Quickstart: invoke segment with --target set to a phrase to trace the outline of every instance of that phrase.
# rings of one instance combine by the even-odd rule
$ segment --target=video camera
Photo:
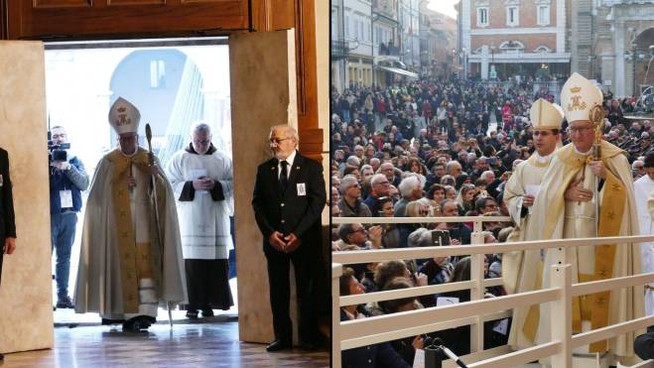
[[[68,161],[66,149],[70,149],[70,143],[65,143],[57,145],[52,140],[48,140],[48,158],[49,162],[66,162]]]

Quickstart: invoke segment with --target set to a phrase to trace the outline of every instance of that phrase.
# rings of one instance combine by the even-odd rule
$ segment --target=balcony
[[[382,43],[379,44],[379,55],[392,56],[400,56],[400,48],[392,45],[388,44],[382,42]]]
[[[334,60],[339,60],[347,58],[348,53],[349,51],[348,46],[349,42],[344,40],[332,40],[331,45],[331,59]]]

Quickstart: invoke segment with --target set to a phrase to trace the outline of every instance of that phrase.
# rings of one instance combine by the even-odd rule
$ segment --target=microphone
[[[444,354],[446,355],[456,363],[459,367],[464,368],[468,368],[460,359],[457,355],[444,345],[442,339],[438,337],[435,337],[432,341],[432,345],[436,345],[441,348]]]
[[[424,347],[431,347],[433,343],[433,339],[430,336],[426,336],[424,339]]]
[[[427,335],[424,340],[425,364],[425,368],[442,368],[442,361],[443,357],[442,348],[434,344],[433,339]]]

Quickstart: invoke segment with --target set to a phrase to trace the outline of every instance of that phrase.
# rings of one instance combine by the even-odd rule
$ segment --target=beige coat
[[[161,306],[171,303],[181,303],[187,300],[186,287],[177,214],[171,186],[163,174],[156,176],[159,227],[155,221],[155,213],[151,195],[152,177],[145,172],[147,161],[147,152],[141,148],[134,157],[127,161],[117,149],[103,157],[96,170],[88,198],[84,222],[78,275],[75,295],[76,313],[97,312],[104,318],[117,319],[129,318],[131,314],[139,313],[139,277],[132,277],[147,271],[154,282],[156,299]],[[146,244],[149,261],[143,262],[133,244],[139,245]],[[130,191],[127,187],[126,170],[131,171],[137,182],[137,187]],[[117,196],[126,196],[127,205],[117,206]],[[132,162],[131,170],[126,162]],[[121,222],[117,217],[124,217]]]
[[[601,191],[595,199],[599,200],[600,216],[603,222],[597,230],[595,224],[596,218],[594,202],[571,202],[564,199],[564,191],[572,181],[580,177],[584,170],[584,188],[591,188],[595,178],[586,163],[586,156],[577,152],[571,143],[556,152],[548,169],[535,203],[531,221],[539,223],[537,239],[552,239],[594,237],[597,231],[601,236],[609,228],[613,227],[617,236],[638,235],[639,230],[635,204],[632,177],[628,162],[622,150],[603,140],[601,148],[602,159],[609,173]],[[612,265],[604,273],[613,278],[641,273],[639,244],[626,243],[616,245],[612,255],[608,256],[604,253],[608,247],[587,247],[567,248],[563,251],[552,249],[546,251],[542,285],[548,288],[551,269],[550,265],[559,263],[572,265],[573,283],[605,278],[596,276],[602,271],[595,268],[602,262],[610,258]],[[586,297],[587,301],[576,304],[573,313],[573,319],[579,322],[583,331],[591,330],[591,320],[596,318],[597,312],[605,305],[608,309],[608,325],[634,319],[643,316],[643,286],[638,287],[610,290],[607,304],[605,298]],[[618,356],[633,357],[633,342],[636,334],[633,332],[608,340],[608,351]],[[537,342],[550,341],[549,304],[545,303],[541,307]]]
[[[519,164],[505,185],[504,194],[504,201],[516,227],[507,240],[507,242],[514,242],[530,240],[537,240],[537,228],[538,224],[531,220],[532,215],[528,213],[525,217],[521,217],[523,197],[528,194],[535,194],[543,180],[546,171],[552,159],[552,155],[543,158],[534,153],[528,160]],[[502,255],[502,276],[505,289],[511,294],[540,289],[543,264],[540,250],[507,252]],[[514,309],[509,341],[509,345],[515,348],[524,348],[535,345],[535,336],[528,336],[523,330],[530,307]]]

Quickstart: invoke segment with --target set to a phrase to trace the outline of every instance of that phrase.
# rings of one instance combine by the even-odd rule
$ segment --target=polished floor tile
[[[161,319],[146,332],[140,333],[123,333],[119,326],[102,326],[96,321],[60,322],[66,318],[59,317],[60,321],[55,329],[55,349],[19,353],[7,354],[4,363],[0,363],[1,368],[18,367],[95,367],[307,367],[329,367],[329,353],[325,351],[317,352],[306,352],[296,348],[287,352],[267,353],[263,344],[242,343],[238,341],[238,323],[235,317],[227,315],[221,315],[193,323],[183,318],[179,311],[174,314],[175,324],[171,330],[166,319]]]

